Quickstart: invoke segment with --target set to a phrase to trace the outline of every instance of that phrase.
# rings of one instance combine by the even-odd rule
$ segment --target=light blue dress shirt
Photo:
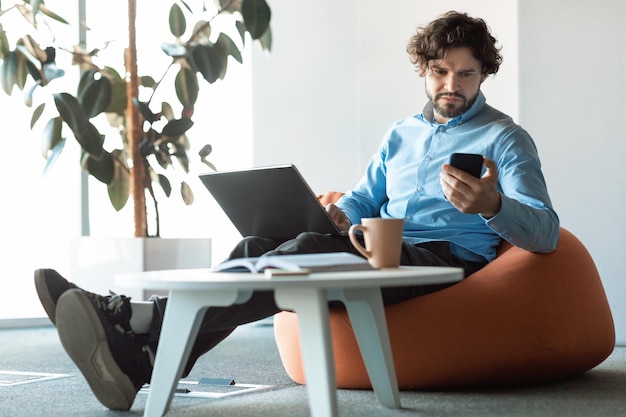
[[[481,257],[489,261],[494,260],[496,249],[502,238],[523,249],[535,252],[551,252],[557,245],[559,234],[559,219],[552,207],[535,145],[530,135],[505,114],[487,105],[483,93],[479,92],[477,99],[468,111],[443,125],[434,121],[432,104],[428,102],[422,113],[397,122],[392,126],[384,138],[378,152],[369,161],[365,174],[353,190],[345,194],[337,203],[354,225],[360,223],[362,218],[373,217],[403,218],[405,222],[404,242],[417,243],[429,241],[449,241],[454,254],[466,260],[479,261]],[[449,162],[450,155],[455,152],[480,154],[496,162],[498,173],[498,187],[502,202],[500,212],[489,220],[478,214],[463,214],[445,199],[439,178],[442,164]]]

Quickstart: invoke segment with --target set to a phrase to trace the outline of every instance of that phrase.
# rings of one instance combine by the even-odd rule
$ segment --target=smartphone
[[[483,156],[478,154],[458,153],[453,153],[450,158],[450,165],[463,170],[467,172],[477,178],[481,177],[483,162]]]

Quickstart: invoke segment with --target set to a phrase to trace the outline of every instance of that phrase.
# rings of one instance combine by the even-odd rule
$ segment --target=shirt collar
[[[448,121],[447,124],[449,126],[455,126],[463,123],[469,120],[479,113],[486,103],[486,99],[483,93],[479,90],[477,97],[475,101],[471,107],[464,113]],[[437,124],[434,120],[434,109],[432,104],[430,100],[429,100],[424,107],[420,116],[424,120],[432,124]]]

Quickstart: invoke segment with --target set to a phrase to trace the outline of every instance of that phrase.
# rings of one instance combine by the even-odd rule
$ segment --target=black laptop
[[[230,219],[242,236],[258,236],[281,241],[293,238],[302,232],[316,232],[324,234],[337,235],[342,234],[328,214],[302,176],[294,165],[284,165],[243,170],[208,173],[200,175],[200,179]]]

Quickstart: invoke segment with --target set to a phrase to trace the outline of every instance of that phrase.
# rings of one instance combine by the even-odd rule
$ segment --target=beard
[[[435,112],[448,119],[451,119],[464,113],[472,107],[477,97],[477,95],[473,97],[469,100],[464,96],[458,93],[440,93],[434,96],[427,92],[428,97],[433,106]],[[461,99],[460,105],[449,103],[444,104],[443,106],[438,104],[440,97],[451,96]]]

